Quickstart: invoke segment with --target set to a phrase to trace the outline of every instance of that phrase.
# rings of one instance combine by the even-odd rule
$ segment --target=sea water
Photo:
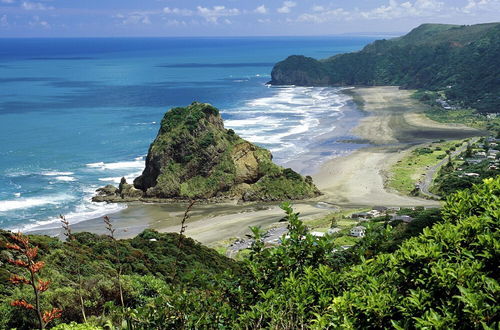
[[[93,203],[89,200],[97,188],[107,184],[117,184],[123,175],[130,181],[141,173],[149,145],[156,136],[162,116],[171,107],[188,105],[194,101],[209,102],[221,109],[226,127],[233,129],[242,137],[271,150],[277,163],[284,165],[296,163],[308,151],[315,138],[327,135],[339,126],[349,105],[349,98],[340,92],[339,88],[271,87],[267,85],[273,64],[292,54],[299,54],[319,58],[360,49],[374,39],[365,37],[318,37],[300,38],[269,37],[265,38],[154,38],[104,39],[0,39],[0,228],[27,230],[43,224],[58,222],[58,215],[63,213],[72,223],[119,211],[126,205]],[[320,155],[328,158],[344,150],[339,142],[338,147]],[[299,169],[304,174],[311,166],[307,164]]]

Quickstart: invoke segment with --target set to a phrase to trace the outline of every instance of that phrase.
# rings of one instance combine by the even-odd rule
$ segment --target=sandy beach
[[[352,132],[362,139],[370,141],[371,146],[355,152],[348,156],[327,161],[313,177],[319,188],[325,193],[324,200],[344,207],[381,205],[388,206],[439,206],[438,202],[424,199],[405,196],[387,190],[384,184],[389,168],[403,156],[403,152],[414,145],[426,143],[441,139],[460,139],[480,135],[480,131],[461,125],[446,125],[430,120],[423,113],[425,106],[410,98],[412,91],[401,90],[397,87],[388,86],[384,87],[356,88],[353,92],[365,101],[363,108],[369,115],[361,120],[358,126]]]
[[[442,139],[457,139],[480,135],[481,131],[458,125],[445,125],[432,121],[423,115],[424,106],[410,98],[411,91],[401,90],[396,87],[368,87],[349,90],[364,101],[363,109],[367,114],[350,133],[363,141],[369,141],[370,146],[354,152],[347,156],[334,158],[322,164],[312,176],[323,195],[312,200],[295,202],[294,209],[301,214],[303,219],[313,219],[327,215],[340,207],[345,208],[371,207],[376,205],[393,206],[439,206],[440,202],[406,196],[387,190],[384,184],[388,169],[403,156],[402,152],[416,145]],[[243,237],[249,233],[249,226],[261,226],[265,228],[276,225],[283,215],[278,203],[244,204],[229,202],[221,204],[200,204],[195,206],[187,225],[186,235],[202,243],[209,245],[236,237]],[[117,228],[117,235],[123,238],[135,236],[146,228],[153,228],[162,232],[178,232],[185,205],[181,204],[130,204],[128,208],[111,216]],[[87,231],[103,233],[102,219],[98,218],[75,224],[74,231]],[[37,233],[53,233],[59,229],[40,228]],[[323,142],[317,149],[323,152],[328,146]]]

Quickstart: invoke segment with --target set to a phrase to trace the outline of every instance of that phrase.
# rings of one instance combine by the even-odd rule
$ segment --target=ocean
[[[319,58],[360,49],[375,38],[361,37],[249,37],[245,38],[124,38],[102,39],[0,39],[0,228],[15,230],[28,230],[44,224],[57,223],[59,214],[63,214],[73,223],[119,211],[127,205],[91,203],[90,199],[98,187],[119,182],[124,175],[130,181],[141,173],[149,145],[156,136],[162,116],[171,107],[188,105],[194,101],[209,102],[221,109],[226,127],[233,129],[241,136],[272,151],[276,162],[284,166],[291,164],[307,175],[324,159],[352,151],[357,146],[342,142],[351,137],[346,134],[336,134],[335,138],[327,138],[347,120],[352,120],[352,101],[337,88],[267,87],[273,64],[294,53]],[[306,156],[315,140],[329,146],[324,151]]]

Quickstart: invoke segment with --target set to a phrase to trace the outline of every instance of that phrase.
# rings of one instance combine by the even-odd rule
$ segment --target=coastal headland
[[[402,157],[402,152],[416,145],[428,143],[440,139],[461,139],[484,134],[478,130],[459,125],[444,125],[429,119],[423,114],[425,106],[410,97],[412,92],[393,86],[356,88],[348,90],[363,111],[367,114],[353,130],[352,134],[369,143],[369,147],[357,151],[347,156],[335,158],[325,162],[316,173],[312,175],[314,182],[324,195],[294,203],[294,209],[299,212],[304,220],[322,217],[341,208],[360,208],[378,205],[387,206],[426,206],[435,207],[441,205],[437,201],[401,195],[386,188],[385,183],[390,167]],[[247,203],[227,202],[215,204],[201,203],[195,206],[187,225],[186,235],[207,245],[234,237],[241,237],[249,232],[248,227],[259,225],[265,228],[279,222],[284,215],[277,202],[257,202]],[[135,202],[129,204],[128,208],[110,216],[115,220],[117,237],[132,237],[148,227],[164,232],[177,232],[185,208],[184,204],[148,204]],[[101,217],[75,224],[72,228],[76,231],[104,232]],[[48,229],[41,228],[33,233],[48,233]]]

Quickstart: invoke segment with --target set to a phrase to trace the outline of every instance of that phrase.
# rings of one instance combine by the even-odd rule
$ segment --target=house
[[[384,215],[385,214],[380,212],[380,211],[374,209],[367,212],[363,212],[353,213],[351,216],[352,219],[356,219],[361,221],[371,219]]]
[[[474,155],[478,158],[486,158],[487,154],[486,156],[486,152],[478,152]]]
[[[372,219],[370,218],[375,218],[383,215],[384,214],[379,211],[374,209],[372,210],[367,212],[369,218]]]
[[[351,216],[352,219],[369,219],[369,214],[366,212],[359,212],[357,213],[353,213]]]
[[[402,221],[406,223],[413,221],[413,218],[411,216],[405,215],[396,215],[392,217],[391,221]]]
[[[388,211],[399,211],[402,209],[399,207],[390,207],[389,206]]]
[[[363,226],[355,226],[357,227],[353,227],[350,231],[350,235],[356,237],[363,237],[365,236],[366,228]]]
[[[383,206],[375,206],[371,209],[374,210],[375,210],[379,212],[385,212],[389,209],[387,207]]]
[[[331,235],[337,233],[341,231],[341,229],[339,228],[330,228],[327,230],[327,234]]]

